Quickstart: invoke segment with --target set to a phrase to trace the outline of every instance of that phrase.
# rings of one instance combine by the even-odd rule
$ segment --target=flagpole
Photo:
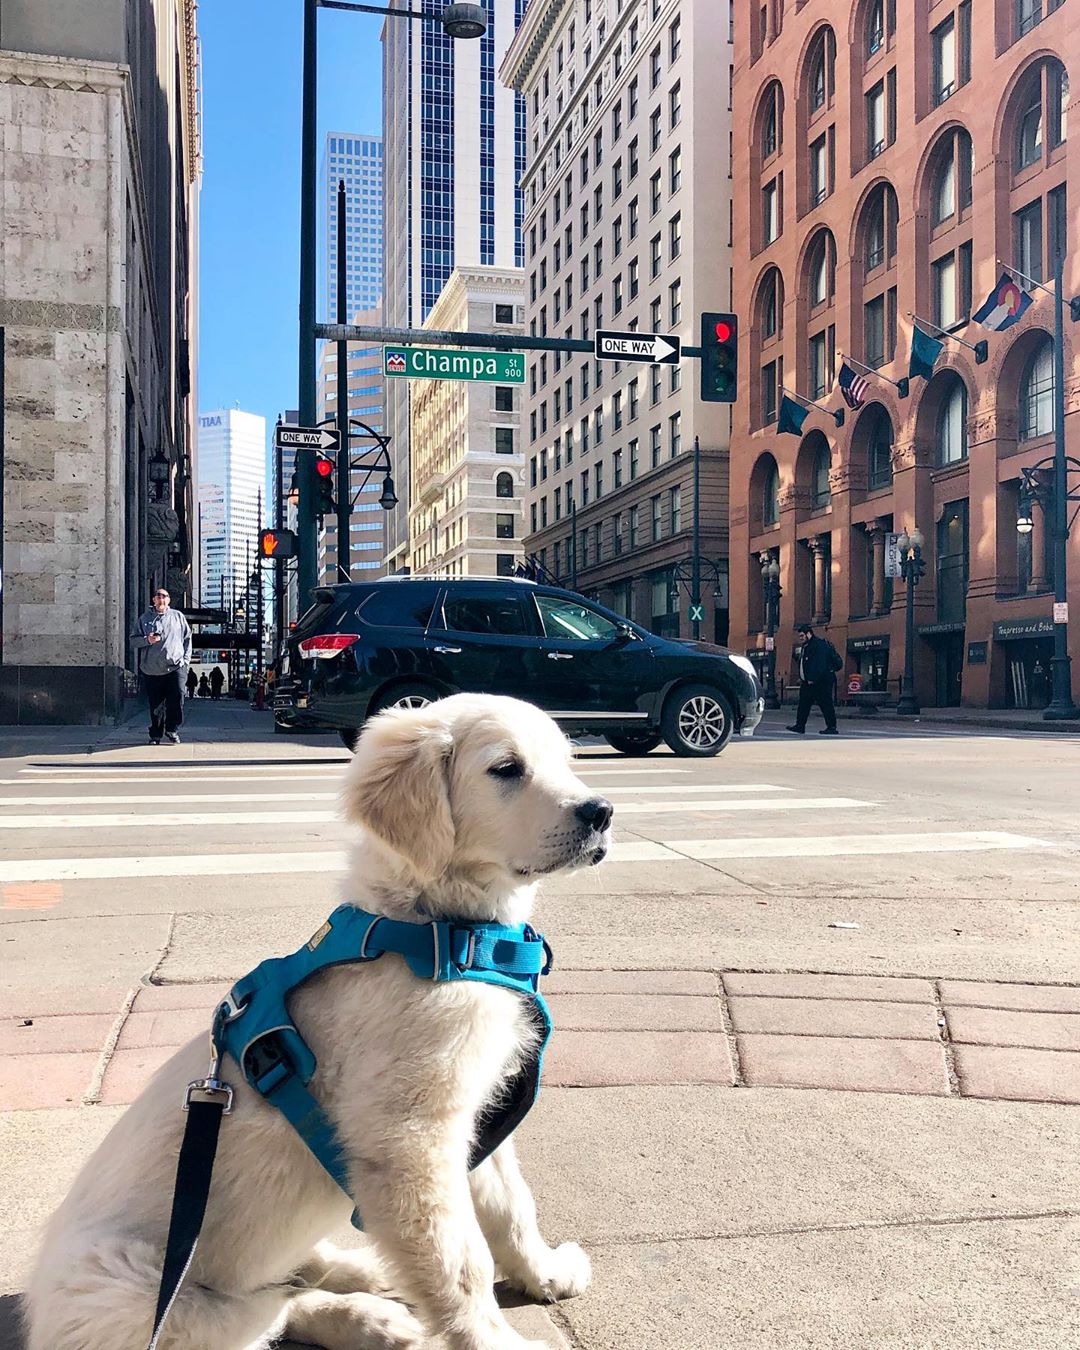
[[[908,316],[914,323],[923,325],[923,329],[932,328],[944,340],[950,340],[964,346],[975,353],[976,364],[984,364],[988,359],[988,340],[981,340],[974,344],[909,311]],[[924,335],[933,337],[935,333],[927,333]]]
[[[998,258],[997,262],[1011,274],[1031,286],[1035,287],[1044,292],[1053,296],[1056,292],[1056,288],[1047,285],[1028,276],[1003,259]],[[1069,306],[1072,321],[1080,320],[1080,296],[1070,298],[1067,302]]]
[[[833,411],[816,402],[787,389],[781,385],[781,393],[808,408],[813,408],[833,418],[838,428],[844,426],[844,409]]]
[[[898,390],[899,397],[904,398],[908,396],[910,387],[908,378],[903,377],[898,381],[893,380],[873,368],[866,365],[852,356],[841,351],[838,353],[844,362],[856,367],[861,371],[884,382],[888,383]]]
[[[1042,711],[1045,720],[1062,720],[1080,717],[1080,713],[1073,702],[1071,686],[1071,667],[1068,644],[1067,546],[1069,534],[1068,505],[1068,468],[1065,443],[1064,318],[1063,280],[1064,276],[1064,251],[1059,239],[1056,252],[1054,284],[1055,339],[1054,344],[1054,437],[1053,550],[1054,576],[1054,655],[1051,660],[1052,702]]]

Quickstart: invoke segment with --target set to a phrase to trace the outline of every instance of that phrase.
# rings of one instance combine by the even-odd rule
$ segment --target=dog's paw
[[[422,1325],[403,1304],[387,1299],[381,1299],[369,1301],[365,1308],[361,1326],[357,1328],[360,1334],[358,1345],[363,1350],[418,1350],[427,1343],[427,1334]]]
[[[585,1251],[576,1243],[568,1242],[549,1252],[543,1263],[534,1270],[522,1273],[522,1277],[510,1281],[514,1286],[539,1301],[550,1302],[577,1296],[587,1290],[591,1277],[591,1263]]]

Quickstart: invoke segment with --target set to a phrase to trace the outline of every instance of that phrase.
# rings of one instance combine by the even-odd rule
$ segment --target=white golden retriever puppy
[[[538,1231],[535,1206],[509,1140],[470,1175],[466,1165],[477,1115],[515,1071],[534,1031],[518,993],[479,982],[430,983],[414,977],[400,957],[388,954],[372,962],[325,970],[295,992],[289,1010],[319,1062],[310,1087],[327,1111],[347,1152],[351,1192],[374,1245],[346,1252],[324,1240],[348,1221],[351,1206],[285,1119],[253,1091],[231,1059],[221,1069],[236,1091],[234,1112],[224,1119],[206,1219],[191,1269],[162,1334],[160,1350],[255,1350],[284,1335],[334,1350],[407,1350],[440,1333],[451,1350],[519,1350],[528,1345],[506,1322],[494,1296],[495,1261],[508,1282],[538,1299],[558,1299],[586,1289],[589,1260],[575,1243],[549,1248]],[[611,806],[574,777],[568,743],[551,719],[531,705],[505,698],[459,695],[418,710],[384,712],[366,727],[346,777],[344,813],[365,832],[353,858],[347,898],[366,910],[403,920],[462,919],[515,923],[527,920],[539,876],[599,862],[609,846]],[[169,1061],[108,1135],[49,1224],[27,1293],[29,1350],[146,1350],[151,1330],[184,1117],[179,1107],[185,1085],[206,1072],[207,1040],[202,1035]],[[390,1287],[417,1310],[382,1296]]]

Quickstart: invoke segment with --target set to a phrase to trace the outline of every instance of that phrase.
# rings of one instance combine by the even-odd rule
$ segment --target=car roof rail
[[[439,582],[446,584],[466,584],[472,582],[488,583],[493,581],[518,583],[534,586],[538,583],[529,578],[519,576],[471,575],[467,577],[449,577],[436,573],[414,573],[410,574],[397,574],[376,579],[368,584],[398,583],[414,581]]]

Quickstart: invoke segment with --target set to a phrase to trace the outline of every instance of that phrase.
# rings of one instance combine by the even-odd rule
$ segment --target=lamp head
[[[398,499],[395,492],[392,476],[387,474],[383,482],[382,492],[379,501],[380,507],[384,510],[392,510],[398,503]]]
[[[444,30],[449,37],[456,39],[472,39],[482,37],[488,28],[484,10],[481,5],[472,3],[453,3],[446,6],[440,17]]]

